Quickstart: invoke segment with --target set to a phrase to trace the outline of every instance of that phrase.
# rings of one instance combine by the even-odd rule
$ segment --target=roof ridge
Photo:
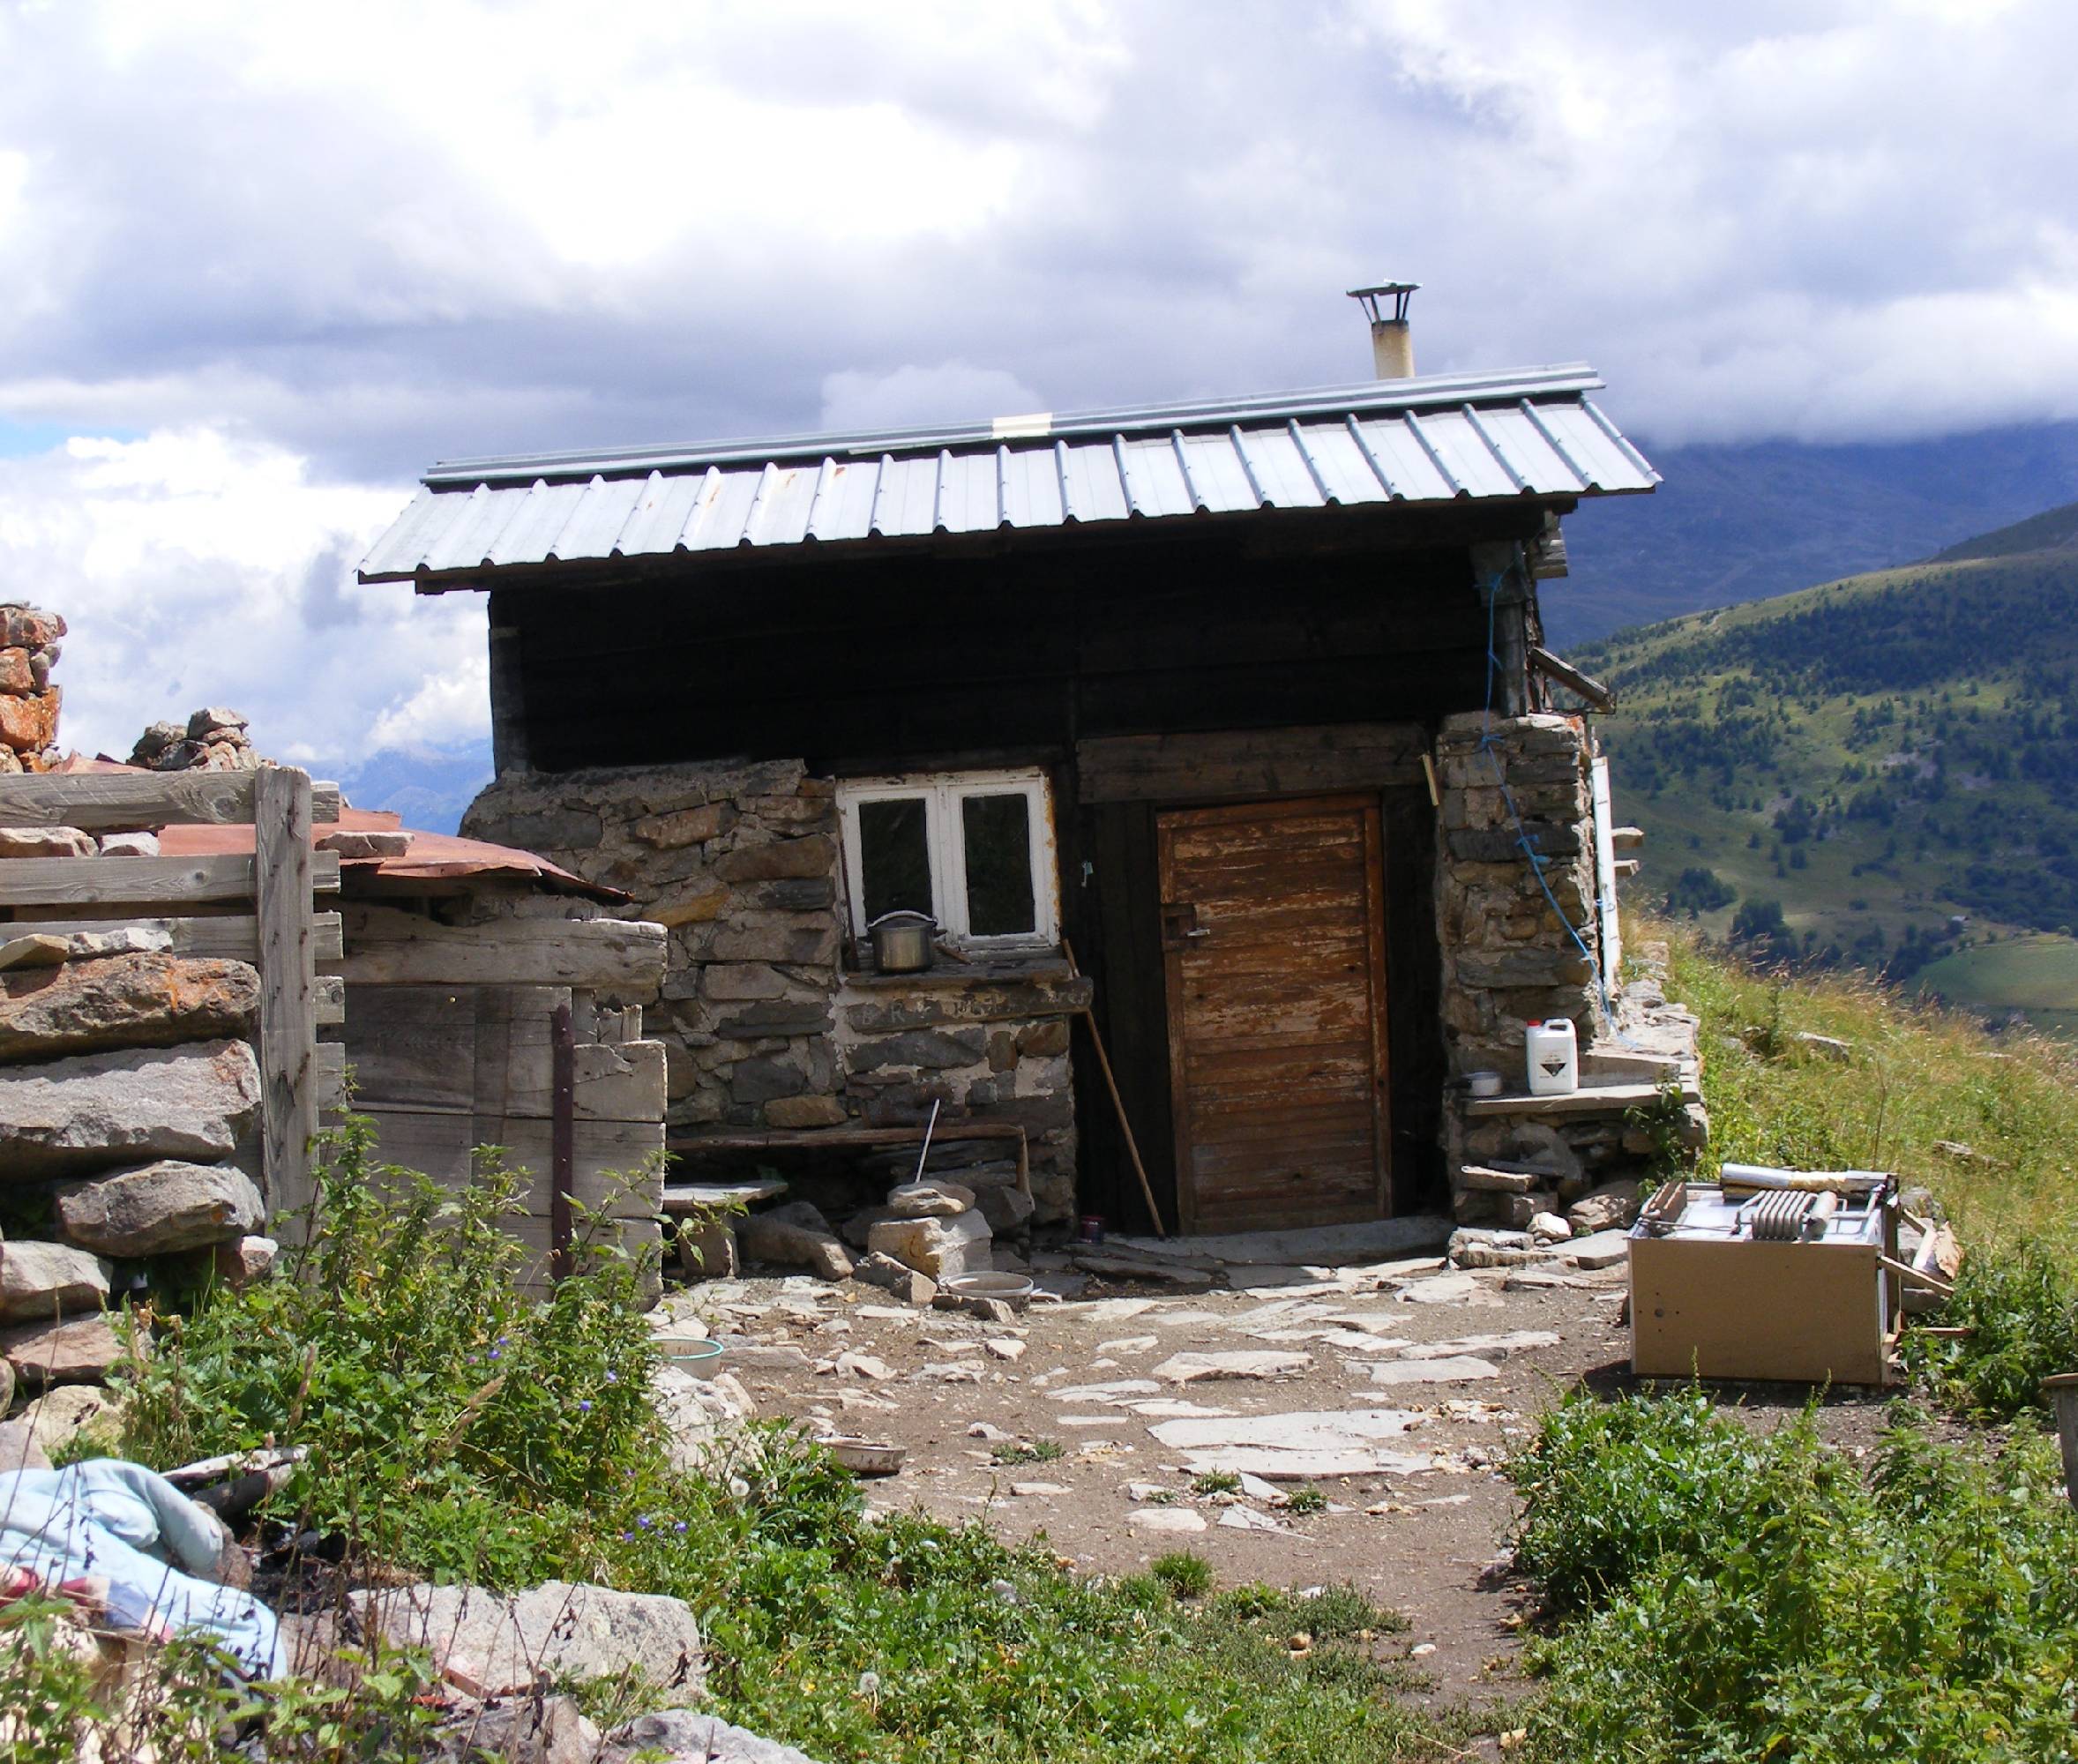
[[[1005,415],[974,423],[716,439],[687,444],[485,456],[437,462],[420,481],[430,489],[687,471],[707,466],[922,452],[1011,443],[1230,426],[1238,421],[1348,415],[1488,400],[1512,404],[1536,395],[1586,392],[1604,384],[1588,363],[1570,363],[1501,371],[1435,375],[1394,380],[1371,380],[1220,399],[1201,399],[1068,412]]]

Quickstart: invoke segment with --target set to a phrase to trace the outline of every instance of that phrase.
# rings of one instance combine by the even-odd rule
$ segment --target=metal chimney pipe
[[[1375,376],[1381,380],[1410,377],[1416,373],[1408,310],[1411,296],[1420,285],[1410,282],[1388,282],[1348,290],[1349,296],[1361,302],[1370,323]]]

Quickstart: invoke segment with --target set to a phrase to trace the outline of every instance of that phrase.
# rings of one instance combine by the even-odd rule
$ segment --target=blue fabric
[[[250,1595],[196,1577],[215,1566],[225,1537],[216,1516],[145,1467],[116,1460],[95,1460],[54,1470],[25,1469],[0,1475],[0,1566],[24,1566],[51,1586],[87,1575],[105,1576],[109,1584],[109,1615],[117,1626],[195,1634],[221,1642],[252,1678],[283,1677],[287,1664],[274,1614]]]

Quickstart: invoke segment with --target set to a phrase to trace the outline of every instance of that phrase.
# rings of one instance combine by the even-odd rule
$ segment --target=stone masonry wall
[[[0,603],[0,774],[43,771],[56,760],[61,690],[51,682],[51,670],[59,657],[66,626],[63,617],[17,603]]]
[[[1042,1218],[1065,1217],[1072,1209],[1074,1141],[1062,991],[938,970],[919,985],[841,973],[845,920],[833,781],[810,776],[797,760],[502,774],[464,816],[463,833],[534,851],[592,880],[629,892],[635,913],[670,929],[668,975],[645,1033],[664,1043],[669,1060],[669,1125],[678,1129],[789,1129],[922,1122],[936,1099],[948,1110],[1025,1122],[1031,1135],[1035,1189],[1045,1189]]]
[[[1573,1020],[1583,1045],[1595,1035],[1600,1006],[1594,966],[1560,923],[1522,849],[1499,782],[1505,779],[1525,829],[1548,860],[1543,876],[1559,908],[1595,952],[1600,947],[1593,911],[1595,894],[1590,755],[1580,718],[1544,713],[1491,721],[1491,729],[1478,713],[1446,719],[1437,738],[1436,755],[1442,792],[1437,900],[1443,960],[1444,1028],[1453,1076],[1484,1069],[1499,1070],[1511,1089],[1524,1085],[1524,1028],[1529,1021],[1564,1017]]]

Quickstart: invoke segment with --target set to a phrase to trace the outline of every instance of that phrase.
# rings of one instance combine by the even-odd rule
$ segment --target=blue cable
[[[1544,873],[1548,858],[1536,850],[1517,807],[1491,738],[1492,703],[1495,679],[1501,665],[1495,648],[1496,597],[1503,578],[1499,573],[1485,587],[1488,617],[1486,645],[1487,673],[1480,750],[1490,764],[1516,835],[1516,841],[1555,916],[1582,954],[1595,976],[1596,990],[1603,1016],[1616,1039],[1625,1046],[1636,1046],[1617,1028],[1602,963],[1561,908]]]

